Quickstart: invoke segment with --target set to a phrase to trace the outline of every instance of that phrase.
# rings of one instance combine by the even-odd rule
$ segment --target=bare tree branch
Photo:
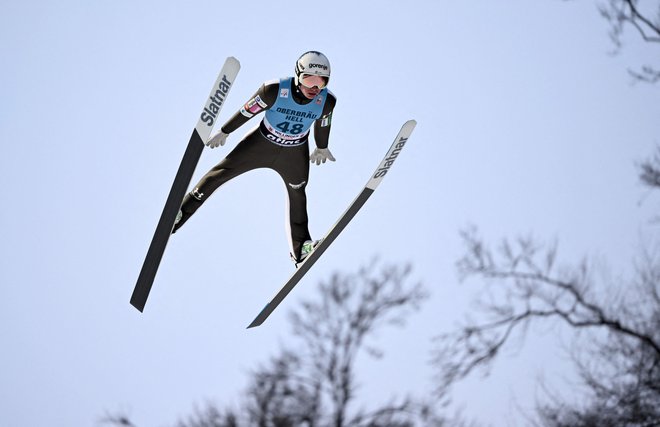
[[[362,398],[360,402],[368,402],[368,409],[358,408],[359,386],[355,369],[357,359],[362,353],[377,357],[383,354],[372,341],[376,332],[387,326],[403,325],[411,313],[417,310],[429,295],[420,283],[410,283],[411,267],[407,265],[380,265],[375,259],[371,264],[350,275],[335,274],[319,285],[319,292],[316,298],[305,301],[290,314],[294,333],[289,342],[301,345],[286,348],[250,373],[250,379],[239,411],[223,410],[210,402],[203,410],[196,409],[193,415],[179,422],[178,427],[413,427],[468,426],[458,415],[448,418],[439,412],[441,407],[436,402],[407,395],[400,399],[393,399],[387,404],[374,404],[368,396]],[[107,420],[119,425],[133,427],[127,417],[115,417],[107,416]]]
[[[655,42],[660,43],[660,25],[656,24],[639,12],[639,11],[634,0],[625,0],[625,4],[629,7],[630,12],[629,16],[630,16],[629,20],[638,30],[643,39],[648,42]]]
[[[660,189],[660,146],[657,146],[654,155],[650,158],[646,160],[639,164],[640,173],[639,177],[643,184],[651,188]]]
[[[194,413],[185,420],[181,420],[177,423],[177,427],[238,427],[238,420],[236,415],[230,410],[222,411],[217,406],[210,402],[207,402],[204,408],[205,409],[195,408]]]
[[[130,420],[126,414],[120,413],[112,414],[106,411],[106,414],[100,419],[100,423],[112,425],[116,426],[131,427],[136,427]]]
[[[350,402],[354,400],[357,387],[354,370],[355,360],[361,350],[368,349],[370,355],[378,354],[378,350],[366,344],[365,339],[377,329],[386,324],[401,323],[410,312],[418,308],[427,295],[420,284],[411,287],[406,285],[407,276],[412,272],[410,267],[385,266],[378,275],[373,270],[377,262],[373,262],[356,275],[348,276],[333,275],[329,282],[320,284],[321,299],[314,302],[308,301],[303,303],[302,309],[292,313],[291,320],[294,327],[294,333],[302,339],[310,350],[309,360],[315,371],[322,376],[323,390],[327,391],[332,409],[332,425],[337,427],[347,425],[360,425],[354,419],[349,423],[348,410]],[[364,419],[364,414],[358,414],[359,419]]]
[[[599,5],[599,9],[602,16],[609,22],[611,26],[609,35],[616,48],[614,52],[618,52],[622,46],[621,38],[626,25],[631,25],[638,33],[643,41],[647,43],[660,43],[660,17],[653,20],[640,11],[637,0],[608,0],[608,3]],[[650,83],[655,83],[660,81],[660,71],[652,66],[648,65],[643,65],[640,71],[627,70],[635,81]]]
[[[499,255],[494,254],[472,228],[461,233],[467,249],[465,255],[457,264],[462,279],[476,275],[498,284],[500,299],[481,301],[482,312],[491,320],[483,322],[468,321],[458,332],[443,334],[436,338],[438,345],[433,362],[439,367],[438,392],[444,394],[452,384],[468,375],[476,369],[481,367],[487,373],[491,363],[517,330],[522,332],[533,322],[555,319],[562,321],[574,331],[600,329],[620,342],[616,348],[621,350],[624,342],[638,353],[644,351],[655,363],[645,369],[655,370],[660,360],[660,324],[655,318],[660,318],[660,305],[650,305],[650,317],[643,317],[641,312],[632,313],[625,307],[626,301],[613,306],[593,298],[591,290],[589,269],[585,261],[577,268],[564,270],[559,276],[555,272],[556,244],[545,248],[530,238],[518,238],[515,244],[505,240],[500,246]],[[644,276],[656,279],[660,276],[660,267],[652,269],[657,276]],[[658,281],[653,286],[656,290],[647,303],[657,297]]]

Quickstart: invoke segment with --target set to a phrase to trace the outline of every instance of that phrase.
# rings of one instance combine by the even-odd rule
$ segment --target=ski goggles
[[[328,77],[326,77],[315,75],[303,74],[300,79],[300,83],[305,87],[310,89],[316,87],[322,89],[326,87],[329,81]]]

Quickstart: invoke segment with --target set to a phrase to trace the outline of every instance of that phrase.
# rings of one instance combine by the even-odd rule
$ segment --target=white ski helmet
[[[330,74],[330,64],[328,58],[323,54],[317,51],[308,51],[300,56],[296,63],[295,70],[295,81],[296,85],[300,85],[300,79],[302,75],[315,75],[325,77],[329,82]]]

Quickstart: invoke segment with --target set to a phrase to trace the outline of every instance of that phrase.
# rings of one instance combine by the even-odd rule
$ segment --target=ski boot
[[[296,268],[309,256],[323,239],[314,241],[310,240],[305,241],[302,246],[300,258],[298,259],[291,253],[291,258],[294,263]]]
[[[173,228],[171,234],[174,234],[178,229],[179,228],[178,225],[182,219],[183,218],[183,214],[182,210],[179,210],[176,216]]]

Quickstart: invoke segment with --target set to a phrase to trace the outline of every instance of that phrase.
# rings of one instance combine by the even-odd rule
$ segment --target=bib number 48
[[[292,123],[287,121],[284,121],[276,125],[276,128],[285,133],[296,135],[297,135],[303,132],[304,125],[301,123],[297,123],[292,125]]]

